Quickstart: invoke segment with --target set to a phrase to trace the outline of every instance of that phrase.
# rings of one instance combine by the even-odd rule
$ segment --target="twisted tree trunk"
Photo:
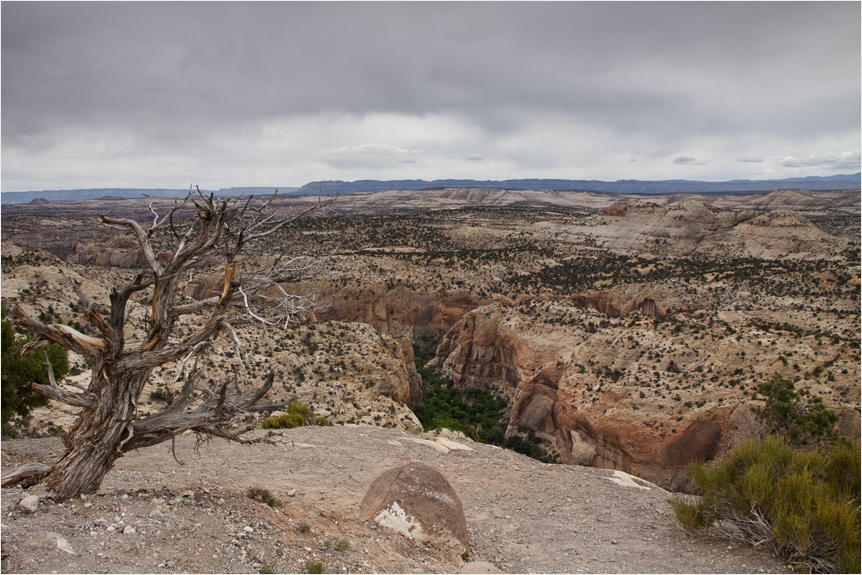
[[[189,430],[206,437],[217,436],[245,443],[252,441],[229,429],[230,422],[249,413],[280,408],[282,403],[260,404],[273,383],[273,372],[251,398],[244,398],[238,383],[238,370],[216,390],[203,390],[206,395],[194,409],[190,409],[200,371],[190,373],[177,399],[161,412],[138,419],[137,402],[155,367],[182,359],[181,376],[188,361],[208,346],[221,331],[230,333],[241,360],[242,345],[231,324],[253,321],[274,325],[285,323],[309,307],[287,294],[278,282],[294,281],[316,268],[320,262],[307,263],[305,258],[294,258],[281,265],[278,257],[264,276],[239,278],[235,258],[248,243],[268,236],[310,210],[289,219],[277,218],[270,208],[274,198],[257,205],[228,199],[217,201],[198,192],[198,197],[188,196],[160,221],[158,214],[147,231],[136,221],[101,216],[103,223],[131,231],[150,265],[152,278],[144,282],[142,273],[120,290],[112,288],[110,318],[102,318],[73,280],[67,277],[96,335],[88,335],[68,326],[41,324],[18,307],[12,309],[21,324],[36,335],[21,351],[26,353],[55,342],[83,356],[92,370],[88,388],[77,393],[57,386],[50,365],[46,361],[50,384],[33,386],[49,398],[83,408],[71,431],[64,436],[65,454],[48,471],[30,470],[19,479],[30,481],[44,473],[42,481],[62,499],[96,491],[116,460],[130,450],[157,444]],[[190,304],[176,304],[180,280],[199,257],[216,252],[225,256],[224,288],[219,295]],[[153,287],[149,331],[143,340],[127,348],[125,338],[126,306],[131,294]],[[155,229],[168,229],[176,242],[166,265],[161,264],[151,241]],[[197,327],[184,337],[172,337],[179,317],[202,314]],[[274,285],[282,295],[281,299],[257,297],[258,292]],[[235,302],[241,302],[245,313],[233,318],[228,313]],[[182,210],[191,211],[193,216],[179,220]],[[265,307],[277,310],[268,316]],[[12,474],[9,483],[17,481]]]
[[[84,408],[65,440],[67,446],[66,451],[45,479],[44,483],[62,498],[71,497],[83,493],[94,493],[116,460],[123,455],[123,441],[130,438],[132,429],[131,422],[135,415],[135,400],[137,392],[149,378],[149,372],[112,381],[94,370],[94,380],[89,389],[104,390],[96,394],[99,399],[96,406]]]
[[[107,365],[101,370],[94,370],[89,390],[96,398],[96,406],[83,408],[72,429],[64,439],[66,451],[47,476],[43,482],[62,498],[95,492],[114,463],[123,453],[123,443],[132,437],[132,422],[136,414],[136,400],[153,370],[145,370],[132,374],[117,374],[113,366]]]

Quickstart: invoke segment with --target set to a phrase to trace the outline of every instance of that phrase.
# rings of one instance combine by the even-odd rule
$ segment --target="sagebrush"
[[[275,508],[283,506],[283,502],[272,494],[267,488],[253,487],[247,490],[246,495],[251,499],[264,503],[270,507]]]
[[[791,446],[784,437],[770,436],[759,442],[747,442],[731,450],[725,458],[706,464],[693,463],[689,471],[702,493],[698,496],[681,496],[670,501],[681,527],[691,531],[699,531],[772,549],[775,554],[801,571],[860,573],[860,442],[838,442],[829,448],[807,449]]]
[[[328,421],[325,416],[319,416],[312,419],[312,413],[310,407],[306,404],[297,401],[293,401],[287,407],[287,413],[277,416],[272,416],[264,420],[261,424],[262,429],[290,429],[303,426],[310,423],[315,425],[322,426],[328,425]]]

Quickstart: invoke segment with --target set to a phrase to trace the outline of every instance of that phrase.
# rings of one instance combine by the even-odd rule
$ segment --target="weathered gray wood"
[[[20,484],[31,485],[39,482],[46,476],[51,469],[51,466],[41,463],[35,462],[23,465],[2,475],[2,487],[8,487]]]
[[[67,278],[85,309],[88,322],[99,336],[87,335],[66,326],[45,325],[28,316],[19,306],[13,310],[22,325],[36,335],[28,351],[53,341],[85,357],[92,371],[88,388],[77,394],[60,388],[55,382],[35,388],[52,399],[83,408],[74,426],[64,438],[66,452],[50,470],[38,469],[39,478],[62,499],[96,491],[116,460],[130,450],[166,441],[189,429],[204,437],[216,436],[242,442],[249,442],[229,428],[230,422],[251,412],[282,407],[282,403],[261,403],[273,383],[274,373],[250,398],[244,398],[237,383],[227,381],[195,407],[190,406],[196,374],[189,377],[174,405],[139,420],[137,412],[138,400],[155,367],[195,355],[223,330],[229,332],[239,347],[232,324],[248,321],[248,317],[231,317],[231,310],[244,280],[238,272],[235,259],[248,243],[267,236],[307,212],[288,219],[277,217],[271,205],[272,199],[253,204],[251,200],[216,199],[197,190],[171,209],[166,219],[155,218],[148,230],[133,220],[100,215],[102,223],[124,229],[134,236],[151,269],[149,280],[142,273],[126,286],[112,289],[110,295],[111,314],[105,319],[89,301],[75,281]],[[225,275],[221,295],[197,303],[177,305],[180,282],[194,261],[215,253],[223,255]],[[152,289],[151,325],[143,341],[126,342],[123,333],[128,299],[134,292]],[[247,295],[253,295],[283,279],[284,269],[274,269],[268,274],[250,281],[243,298],[248,311]],[[196,328],[183,337],[176,337],[175,328],[178,317],[193,313],[205,314]],[[155,228],[168,225],[175,244],[158,254],[151,240]],[[276,313],[278,323],[290,316],[279,309]],[[293,302],[282,288],[287,310]],[[272,325],[260,312],[253,317]],[[191,211],[191,217],[180,217],[180,210]]]

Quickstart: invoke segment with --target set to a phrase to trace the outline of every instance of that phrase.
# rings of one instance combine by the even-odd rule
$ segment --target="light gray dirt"
[[[9,565],[3,572],[257,572],[264,564],[279,572],[305,572],[308,561],[319,561],[327,572],[473,572],[494,569],[516,573],[670,573],[785,572],[785,566],[766,552],[690,537],[676,528],[666,492],[644,481],[615,477],[613,470],[544,464],[510,451],[465,440],[460,442],[471,449],[443,453],[415,440],[432,438],[376,427],[336,426],[284,429],[276,444],[239,445],[218,439],[201,445],[196,453],[194,435],[177,438],[175,462],[169,443],[124,456],[107,476],[98,495],[59,504],[43,497],[37,513],[23,513],[17,505],[27,492],[18,488],[2,490],[2,552]],[[453,563],[447,556],[357,517],[360,503],[368,486],[381,472],[417,460],[442,471],[461,498],[470,532],[470,550],[464,566]],[[57,439],[3,441],[3,471],[26,461],[54,461],[63,448]],[[277,511],[244,496],[248,487],[265,487],[286,503]],[[337,550],[339,540],[350,541],[350,549]],[[62,550],[63,539],[75,554]],[[307,533],[298,528],[302,522],[310,527]],[[26,491],[45,494],[38,487]],[[122,533],[130,525],[136,532]]]

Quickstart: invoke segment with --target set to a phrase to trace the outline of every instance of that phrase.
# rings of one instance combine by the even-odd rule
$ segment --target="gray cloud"
[[[2,138],[4,190],[71,186],[71,181],[114,186],[120,179],[144,186],[207,178],[221,185],[292,185],[319,178],[556,177],[616,179],[678,177],[687,165],[699,178],[774,177],[776,170],[814,175],[841,164],[787,159],[856,151],[860,138],[860,7],[858,3],[587,3],[280,3],[24,3],[2,3]],[[676,162],[680,148],[711,162]],[[411,151],[407,156],[382,152],[395,149]],[[759,163],[737,158],[776,158]]]
[[[836,153],[831,152],[822,154],[814,154],[801,158],[796,158],[792,156],[785,157],[781,162],[782,166],[791,168],[818,167],[825,167],[839,169],[857,169],[862,159],[860,156],[860,149],[852,152]]]
[[[687,156],[677,156],[673,161],[674,164],[681,165],[695,165],[699,166],[701,165],[705,165],[709,162],[703,161],[699,161],[695,158]]]

